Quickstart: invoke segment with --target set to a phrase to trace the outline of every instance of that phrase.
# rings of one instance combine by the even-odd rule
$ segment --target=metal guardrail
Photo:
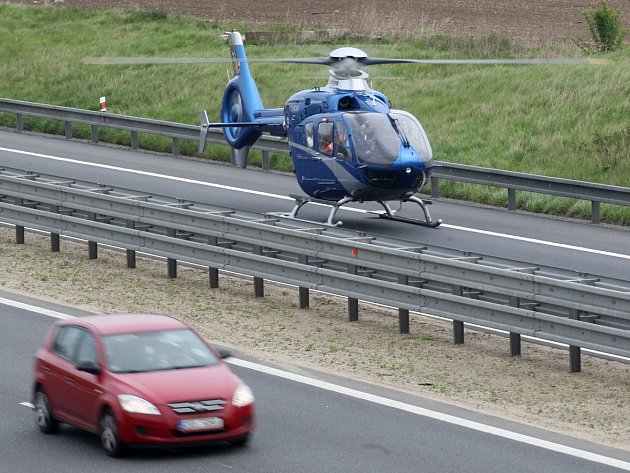
[[[506,188],[508,192],[508,210],[516,210],[517,191],[522,191],[567,197],[591,202],[591,222],[597,224],[601,222],[601,203],[630,206],[630,188],[592,183],[535,175],[441,162],[437,162],[432,174],[431,183],[431,194],[433,198],[439,198],[439,182],[443,179]],[[92,142],[98,142],[98,127],[110,127],[131,131],[131,148],[138,149],[138,132],[172,137],[173,141],[172,151],[176,157],[180,154],[180,139],[199,140],[199,130],[198,126],[92,111],[6,99],[0,99],[0,112],[16,113],[17,117],[17,130],[23,130],[23,117],[27,115],[65,121],[66,139],[72,139],[72,123],[86,124],[91,126]],[[287,141],[277,137],[264,136],[251,148],[262,151],[262,168],[268,171],[270,159],[269,153],[288,153],[289,149]],[[209,129],[208,142],[227,145],[222,132],[218,129]],[[235,154],[232,149],[232,163],[235,164]]]
[[[167,258],[169,277],[176,277],[176,260],[199,264],[210,268],[210,277],[220,269],[253,275],[256,295],[262,295],[263,278],[296,285],[300,288],[300,307],[308,306],[308,289],[315,289],[350,298],[348,320],[358,320],[358,299],[399,308],[400,332],[409,331],[409,310],[453,319],[454,343],[463,343],[463,323],[467,322],[510,332],[510,353],[520,355],[520,335],[570,344],[570,371],[580,371],[580,347],[630,358],[630,282],[576,273],[549,267],[532,267],[521,262],[467,254],[439,247],[419,247],[413,243],[302,222],[247,213],[161,196],[139,194],[131,190],[4,168],[0,173],[0,220],[15,223],[17,243],[23,242],[24,226],[50,232],[53,250],[59,250],[59,235],[66,235],[88,240],[90,256],[96,258],[96,244],[101,243],[126,248],[129,256],[137,251]]]
[[[199,141],[199,126],[141,118],[130,116],[86,110],[7,99],[0,99],[0,112],[16,113],[16,127],[19,132],[24,130],[24,116],[29,116],[60,120],[65,122],[65,135],[67,139],[71,139],[73,135],[72,124],[77,123],[91,125],[91,139],[93,143],[98,143],[98,129],[101,127],[123,129],[131,132],[131,149],[138,149],[138,133],[144,133],[165,136],[173,139],[172,151],[175,156],[179,156],[180,152],[181,139]],[[285,140],[275,137],[266,137],[251,148],[261,150],[264,154],[264,161],[268,170],[270,152],[288,153],[288,146]],[[213,143],[227,145],[222,130],[209,128],[207,141]]]

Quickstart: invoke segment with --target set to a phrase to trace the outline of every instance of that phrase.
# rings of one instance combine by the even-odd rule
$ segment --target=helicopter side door
[[[334,173],[340,185],[349,193],[353,188],[357,180],[352,173],[356,167],[353,161],[352,150],[349,136],[347,126],[341,119],[334,122],[334,131],[333,152],[335,159]]]
[[[310,196],[325,199],[335,199],[338,192],[338,185],[334,171],[334,159],[332,154],[333,144],[333,124],[328,119],[319,117],[309,117],[296,128],[292,148],[293,163],[296,177],[301,188]]]

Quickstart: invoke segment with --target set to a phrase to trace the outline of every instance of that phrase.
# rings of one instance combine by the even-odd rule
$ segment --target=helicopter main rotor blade
[[[248,62],[269,63],[286,63],[326,65],[342,69],[358,69],[362,67],[371,65],[412,63],[417,64],[440,65],[450,64],[461,65],[471,64],[490,65],[567,65],[606,64],[610,62],[605,59],[591,58],[541,58],[519,59],[403,59],[364,57],[329,57],[295,58],[260,58],[248,59]],[[232,63],[237,59],[229,58],[183,57],[87,57],[83,59],[83,64],[110,65],[138,65],[161,64],[197,64]]]
[[[444,64],[466,64],[525,65],[536,65],[540,64],[559,65],[603,64],[609,63],[606,59],[586,58],[553,58],[509,59],[401,59],[379,58],[356,59],[356,61],[364,66],[382,64],[408,63],[441,65]]]
[[[610,62],[605,59],[591,58],[535,58],[513,59],[418,59],[399,59],[366,57],[362,58],[348,57],[343,58],[323,57],[318,58],[305,58],[283,59],[259,60],[267,62],[280,62],[310,64],[335,66],[340,64],[345,61],[364,66],[384,64],[410,63],[436,65],[452,64],[459,65],[473,64],[519,65],[538,65],[536,64],[562,65],[607,64]]]
[[[85,64],[110,65],[132,65],[155,64],[193,64],[216,63],[230,63],[234,60],[230,58],[214,58],[192,57],[85,57],[82,62]]]

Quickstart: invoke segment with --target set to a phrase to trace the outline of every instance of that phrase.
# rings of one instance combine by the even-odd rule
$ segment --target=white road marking
[[[32,156],[45,159],[100,168],[146,176],[153,177],[204,186],[279,199],[293,201],[294,199],[288,196],[230,186],[192,179],[166,175],[121,167],[72,159],[8,148],[0,147],[0,151],[12,152],[12,153]],[[481,234],[501,238],[558,248],[630,260],[630,255],[622,254],[606,251],[547,241],[490,231],[459,226],[442,223],[441,227],[462,231]],[[368,213],[367,210],[348,207],[344,207],[343,210],[361,213]],[[314,204],[328,207],[330,206],[323,204],[315,203]]]
[[[617,459],[525,435],[436,411],[401,402],[327,382],[256,363],[235,358],[229,358],[227,361],[231,364],[281,378],[355,398],[437,420],[470,429],[482,432],[583,459],[625,470],[630,472],[630,463]],[[4,298],[0,298],[0,304],[15,307],[55,318],[72,319],[74,316],[49,310],[36,306],[22,303]],[[33,409],[33,404],[27,402],[21,402],[20,404]]]
[[[538,447],[630,471],[630,463],[601,455],[529,436],[443,413],[360,391],[342,386],[315,379],[240,359],[232,358],[225,360],[232,364],[264,373],[351,397],[363,400],[452,424]]]
[[[34,312],[51,317],[59,319],[70,319],[74,318],[74,316],[46,309],[28,304],[23,303],[0,297],[0,304],[9,306],[28,311]]]
[[[19,404],[23,406],[27,407],[31,409],[34,409],[35,405],[29,402],[20,402]]]

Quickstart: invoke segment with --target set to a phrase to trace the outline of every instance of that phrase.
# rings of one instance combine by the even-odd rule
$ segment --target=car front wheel
[[[117,457],[122,455],[124,448],[124,446],[120,440],[118,433],[118,429],[115,418],[110,411],[106,411],[101,418],[100,427],[100,434],[101,444],[107,455],[113,457]]]
[[[58,422],[54,417],[51,411],[47,395],[41,386],[35,393],[34,414],[37,425],[41,432],[48,434],[55,433],[58,428]]]

